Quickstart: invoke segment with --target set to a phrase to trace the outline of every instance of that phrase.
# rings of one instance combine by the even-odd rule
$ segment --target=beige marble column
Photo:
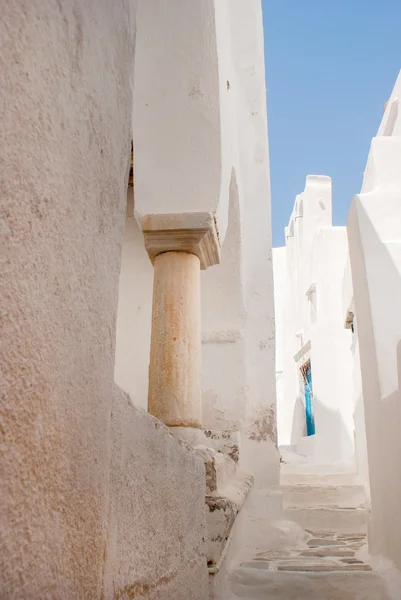
[[[219,262],[220,258],[220,249],[213,216],[207,213],[188,213],[190,214],[148,215],[142,219],[141,224],[145,239],[145,246],[154,265],[154,277],[148,406],[149,412],[170,427],[189,427],[200,428],[202,424],[201,383],[201,316],[200,293],[200,270]]]
[[[152,325],[149,382],[148,411],[169,426],[180,426],[201,427],[201,414],[201,337],[200,314],[200,260],[195,254],[173,251],[160,254],[154,259],[154,277]]]

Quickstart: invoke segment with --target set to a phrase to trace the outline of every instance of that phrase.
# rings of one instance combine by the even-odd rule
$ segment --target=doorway
[[[311,436],[315,434],[315,424],[313,406],[313,390],[312,377],[311,362],[309,359],[301,368],[304,385],[305,409],[306,428],[307,436]]]

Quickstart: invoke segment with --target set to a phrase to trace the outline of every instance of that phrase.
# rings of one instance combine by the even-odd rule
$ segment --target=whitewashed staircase
[[[369,563],[366,545],[366,531],[369,515],[363,487],[358,484],[355,475],[347,472],[333,473],[307,473],[302,472],[284,472],[281,479],[284,505],[283,518],[298,524],[305,532],[303,538],[298,538],[293,546],[291,540],[279,548],[269,548],[268,540],[265,548],[257,547],[252,560],[239,561],[228,575],[223,600],[395,600],[387,591],[385,581],[374,571]]]
[[[325,475],[319,474],[288,474],[284,473],[281,478],[284,504],[284,517],[299,524],[305,529],[344,533],[366,533],[369,516],[369,511],[366,504],[365,492],[363,486],[355,482],[356,476],[350,473],[333,473]]]

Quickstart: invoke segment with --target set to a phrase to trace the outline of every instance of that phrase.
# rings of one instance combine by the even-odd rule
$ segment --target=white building
[[[363,395],[366,435],[367,457],[364,448],[365,444],[363,437],[359,440],[360,452],[360,469],[363,474],[368,463],[372,514],[369,535],[370,549],[373,554],[385,557],[401,569],[401,521],[400,517],[401,481],[401,310],[401,73],[386,105],[385,112],[377,134],[372,141],[360,194],[353,198],[347,224],[353,292],[353,297],[348,284],[343,287],[347,290],[345,308],[350,322],[351,313],[356,315],[355,325],[358,337],[355,358],[356,363],[360,354],[361,388],[357,380],[354,393],[356,405],[360,405],[360,399]]]
[[[161,39],[166,28],[175,35],[174,52],[180,53],[184,43],[181,39],[182,25],[166,4],[166,15],[156,19],[150,7],[141,11],[143,37],[138,35],[136,50],[136,78],[138,90],[144,88],[149,98],[139,90],[134,98],[134,190],[129,189],[126,227],[122,254],[117,325],[115,377],[117,382],[131,397],[136,406],[148,408],[148,375],[151,329],[153,270],[143,243],[142,222],[145,215],[161,213],[174,216],[178,213],[209,214],[215,222],[219,245],[216,264],[201,273],[201,304],[202,372],[201,425],[210,429],[239,431],[241,435],[240,465],[255,475],[257,485],[277,484],[279,477],[276,431],[274,365],[274,316],[271,241],[270,183],[262,20],[260,1],[250,3],[230,5],[226,15],[216,13],[218,45],[212,59],[215,71],[211,72],[207,64],[210,48],[206,49],[201,69],[203,85],[209,85],[207,93],[191,83],[194,79],[194,63],[201,58],[195,38],[191,38],[192,60],[187,50],[185,70],[176,70],[171,64],[171,57],[156,43],[150,48],[149,32],[158,24],[160,31],[154,31],[154,40]],[[169,180],[158,178],[142,169],[142,163],[168,173]],[[188,10],[183,28],[196,27],[197,12]],[[150,68],[170,75],[163,80],[157,75],[152,85],[149,75]],[[250,46],[243,32],[243,23],[248,23],[254,39]],[[192,84],[187,95],[181,98],[179,88],[185,80]],[[187,131],[196,136],[197,144],[192,146]],[[167,101],[171,104],[169,119],[165,119]]]
[[[347,255],[347,240],[345,227],[332,227],[331,180],[325,176],[307,176],[305,189],[296,199],[286,232],[286,247],[273,249],[275,291],[277,356],[276,363],[278,427],[278,446],[290,449],[308,457],[309,462],[319,464],[348,463],[353,460],[354,449],[352,394],[352,361],[350,349],[350,333],[343,328],[343,311],[342,284]]]

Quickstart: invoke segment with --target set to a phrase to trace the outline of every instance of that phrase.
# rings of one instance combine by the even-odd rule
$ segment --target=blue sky
[[[333,177],[333,222],[336,226],[345,224],[352,196],[359,191],[371,140],[376,132],[383,114],[383,107],[390,94],[401,66],[401,0],[262,0],[264,13],[266,73],[272,189],[273,233],[273,246],[284,244],[284,228],[288,221],[296,194],[303,190],[306,174],[324,174]]]

